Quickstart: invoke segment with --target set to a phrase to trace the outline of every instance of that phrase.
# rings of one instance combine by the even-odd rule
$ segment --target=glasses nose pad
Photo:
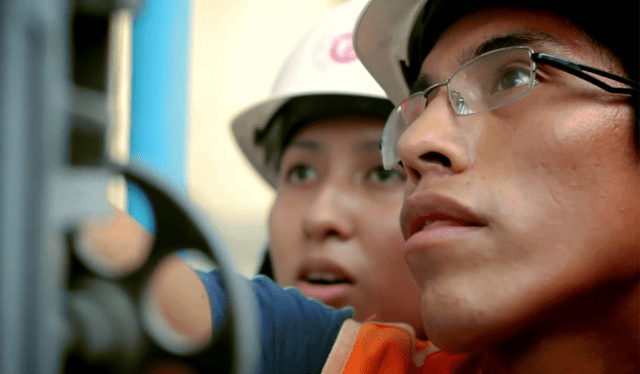
[[[451,91],[449,95],[450,99],[450,101],[453,107],[456,114],[468,114],[469,111],[467,105],[465,98],[457,91]]]
[[[396,144],[399,137],[398,131],[400,131],[398,122],[402,121],[401,116],[397,111],[393,111],[390,115],[383,129],[380,145],[383,163],[383,167],[387,170],[392,170],[400,160],[396,147]]]

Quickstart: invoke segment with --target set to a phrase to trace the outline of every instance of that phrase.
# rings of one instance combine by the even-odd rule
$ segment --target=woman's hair
[[[264,128],[256,132],[254,139],[256,144],[264,147],[266,156],[265,163],[273,167],[275,171],[279,170],[281,158],[294,136],[306,125],[316,120],[341,116],[352,115],[365,116],[386,119],[394,108],[389,100],[372,97],[335,94],[319,94],[296,97],[292,98],[280,108]]]

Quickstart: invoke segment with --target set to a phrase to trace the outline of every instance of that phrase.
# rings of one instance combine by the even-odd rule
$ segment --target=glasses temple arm
[[[532,56],[533,61],[537,63],[549,65],[581,78],[611,93],[636,95],[638,91],[639,85],[638,83],[628,79],[608,72],[584,65],[583,65],[550,55],[543,53],[533,53]],[[585,73],[584,71],[604,77],[630,86],[631,88],[614,87],[598,79],[591,75]]]

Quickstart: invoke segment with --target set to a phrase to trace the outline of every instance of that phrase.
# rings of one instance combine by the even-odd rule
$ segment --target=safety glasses
[[[388,170],[392,169],[400,160],[397,148],[397,142],[404,132],[425,110],[437,87],[447,86],[449,100],[455,113],[459,115],[469,115],[488,111],[505,106],[526,96],[531,92],[536,82],[536,65],[543,64],[551,66],[585,80],[611,93],[618,94],[635,95],[638,91],[638,83],[614,74],[548,54],[534,52],[530,47],[517,46],[494,50],[478,56],[462,66],[446,80],[432,85],[425,90],[412,94],[393,110],[384,127],[381,143],[383,166]],[[595,76],[603,77],[621,83],[628,87],[611,86]]]

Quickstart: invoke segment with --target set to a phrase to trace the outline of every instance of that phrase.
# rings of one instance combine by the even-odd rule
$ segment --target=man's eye
[[[371,170],[369,174],[369,179],[375,182],[384,183],[402,182],[405,180],[405,176],[401,172],[397,170],[401,167],[399,166],[395,169],[389,170],[383,169],[385,168],[381,165]]]
[[[502,70],[497,73],[497,77],[495,81],[495,85],[493,88],[493,93],[504,91],[520,87],[527,86],[531,86],[531,70],[520,67],[513,67],[506,69]]]
[[[286,175],[286,180],[290,183],[300,183],[317,179],[317,173],[315,169],[306,165],[295,165],[289,169]]]

